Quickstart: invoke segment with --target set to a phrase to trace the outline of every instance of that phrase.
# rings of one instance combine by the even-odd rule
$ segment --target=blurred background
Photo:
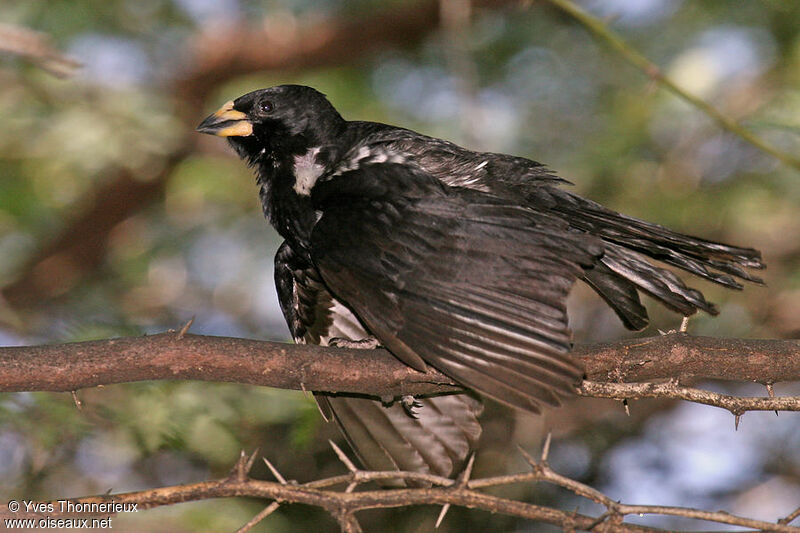
[[[194,125],[223,102],[255,89],[288,82],[311,85],[324,92],[346,118],[389,122],[479,149],[512,153],[542,161],[576,184],[574,190],[617,210],[699,236],[762,249],[767,264],[766,285],[737,293],[695,282],[721,309],[720,317],[693,317],[690,333],[715,336],[793,338],[800,336],[800,174],[718,127],[708,117],[668,93],[547,2],[394,0],[390,2],[281,0],[3,0],[0,9],[0,344],[13,345],[72,341],[163,332],[195,317],[192,333],[289,340],[277,303],[271,269],[278,238],[262,217],[252,175],[222,140],[194,133]],[[302,393],[232,384],[157,382],[110,386],[78,392],[84,407],[79,412],[68,393],[0,394],[0,499],[52,499],[200,481],[225,475],[241,451],[259,448],[287,478],[305,481],[345,472],[326,443],[339,434],[322,422],[311,399]],[[747,413],[736,430],[728,412],[689,403],[635,401],[628,417],[619,402],[577,400],[539,420],[489,404],[476,477],[524,469],[516,443],[536,454],[544,431],[553,430],[552,466],[627,503],[697,506],[773,521],[800,505],[800,413]],[[579,3],[662,67],[677,82],[788,154],[800,151],[800,3],[657,0],[587,0]],[[178,505],[114,518],[115,531],[233,532],[266,504],[257,500],[231,499]],[[630,336],[607,307],[587,290],[577,289],[569,311],[577,343]],[[365,531],[429,532],[439,509],[422,507],[360,513]],[[452,509],[440,530],[523,532],[553,528],[483,512]],[[339,531],[334,521],[320,510],[284,505],[253,531]],[[507,496],[589,513],[601,510],[548,486],[513,486],[497,490]],[[642,336],[677,328],[680,318],[650,304],[653,325]],[[765,395],[761,386],[714,383],[711,388],[739,394]],[[703,525],[644,517],[641,522],[668,528]],[[777,394],[800,394],[798,386],[777,384]],[[253,475],[272,479],[258,463]],[[82,64],[79,69],[55,50]]]

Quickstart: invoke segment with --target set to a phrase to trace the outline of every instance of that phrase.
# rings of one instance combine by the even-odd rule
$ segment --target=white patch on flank
[[[294,157],[294,171],[295,181],[294,189],[298,195],[309,196],[310,192],[317,180],[324,171],[324,166],[319,164],[316,159],[321,149],[320,147],[315,147],[310,149],[303,155]]]
[[[368,338],[370,336],[350,309],[334,298],[332,304],[328,312],[331,319],[331,323],[325,335],[320,337],[320,345],[324,346],[328,346],[331,339],[336,338],[343,338],[348,340],[357,341]]]
[[[475,171],[480,170],[487,165],[488,161],[489,160],[484,160],[483,162],[476,166]]]

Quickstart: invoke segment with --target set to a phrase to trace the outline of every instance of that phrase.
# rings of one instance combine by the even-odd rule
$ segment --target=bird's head
[[[197,131],[204,133],[225,137],[243,158],[254,164],[267,152],[279,152],[287,154],[304,153],[309,147],[328,144],[337,138],[345,123],[343,119],[323,94],[310,87],[295,85],[282,85],[252,92],[226,103],[198,125]]]

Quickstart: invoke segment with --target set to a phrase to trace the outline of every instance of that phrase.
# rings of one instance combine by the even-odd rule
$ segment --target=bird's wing
[[[592,201],[555,187],[543,186],[530,188],[525,192],[520,191],[525,205],[534,206],[566,221],[574,231],[584,232],[604,240],[605,252],[600,264],[585,273],[584,280],[597,291],[616,312],[629,329],[641,329],[648,325],[647,311],[639,301],[638,291],[648,294],[670,309],[688,316],[700,309],[714,315],[718,313],[716,307],[706,300],[701,292],[689,286],[673,272],[648,261],[648,257],[678,268],[704,279],[737,290],[743,287],[736,278],[760,284],[762,280],[747,270],[765,268],[758,250],[719,243],[678,233],[662,226],[617,213]]]
[[[301,310],[297,286],[297,279],[305,268],[300,258],[292,249],[288,242],[283,242],[277,251],[274,262],[274,275],[279,304],[293,339],[298,343],[304,338],[307,327],[304,319],[305,311]]]
[[[311,257],[332,293],[352,309],[374,336],[396,356],[416,369],[424,369],[426,362],[469,387],[512,406],[539,413],[542,404],[559,405],[559,396],[572,393],[583,371],[568,354],[570,342],[565,303],[575,279],[596,262],[603,251],[599,239],[569,231],[566,224],[548,216],[475,191],[445,187],[433,176],[410,165],[391,163],[369,163],[316,184],[314,202],[323,213],[311,235]]]
[[[440,396],[419,399],[413,417],[399,401],[385,406],[380,401],[361,397],[315,392],[314,396],[326,421],[335,421],[363,464],[371,470],[401,470],[431,473],[447,477],[459,471],[469,455],[475,448],[481,433],[481,427],[477,419],[483,409],[480,402],[466,394]],[[368,333],[349,309],[330,295],[315,268],[294,251],[287,243],[283,243],[275,257],[275,277],[281,307],[296,343],[327,345],[331,338],[338,337],[356,341],[367,337]]]
[[[313,344],[327,346],[332,338],[340,338],[357,341],[367,338],[369,334],[359,320],[345,305],[331,296],[316,268],[300,255],[294,252],[287,242],[283,242],[275,257],[275,280],[281,308],[295,342],[299,344]]]
[[[468,150],[449,141],[424,135],[408,129],[371,122],[351,121],[349,130],[358,140],[350,153],[343,159],[350,160],[359,155],[378,154],[382,151],[404,154],[422,169],[450,187],[463,187],[483,191],[490,191],[495,195],[504,193],[515,194],[515,190],[546,184],[570,183],[558,176],[541,163],[525,158],[498,153],[478,152]]]
[[[412,471],[451,477],[462,469],[469,454],[475,450],[481,434],[481,426],[477,419],[482,411],[481,402],[467,394],[456,394],[430,397],[417,399],[412,413],[399,401],[386,405],[379,401],[361,397],[315,393],[315,397],[321,408],[329,410],[340,429],[360,460],[368,469],[378,471],[389,470]],[[384,483],[388,486],[417,486],[421,484],[398,481]]]

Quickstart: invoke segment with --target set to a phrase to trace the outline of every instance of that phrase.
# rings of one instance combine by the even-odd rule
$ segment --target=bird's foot
[[[690,317],[688,316],[684,316],[680,325],[677,330],[673,329],[665,332],[661,330],[658,330],[661,335],[667,335],[677,333],[687,333]]]
[[[339,348],[360,349],[374,349],[381,346],[379,341],[374,337],[371,336],[364,339],[358,340],[352,340],[339,337],[331,338],[328,344],[330,346]]]
[[[400,401],[407,415],[417,420],[418,416],[415,410],[421,408],[422,406],[421,402],[417,401],[412,395],[406,395],[402,396]]]

